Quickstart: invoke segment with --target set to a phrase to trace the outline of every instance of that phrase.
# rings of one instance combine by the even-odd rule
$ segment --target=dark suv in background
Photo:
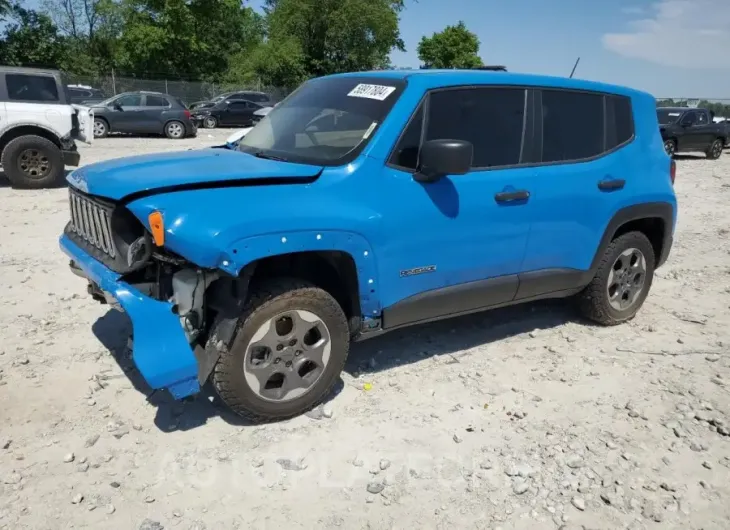
[[[163,93],[139,91],[123,93],[108,99],[93,106],[94,116],[94,138],[106,137],[110,133],[159,134],[163,134],[172,139],[178,139],[197,135],[197,126],[191,118],[191,113],[180,99]]]
[[[695,152],[703,152],[708,159],[717,159],[721,156],[727,140],[728,131],[726,127],[713,121],[713,115],[709,110],[700,108],[670,107],[661,107],[656,110],[665,151],[670,157],[678,153]]]
[[[71,104],[79,104],[89,106],[93,104],[98,103],[107,99],[107,97],[102,90],[93,88],[88,86],[76,85],[67,85],[66,89],[68,94],[68,99]]]

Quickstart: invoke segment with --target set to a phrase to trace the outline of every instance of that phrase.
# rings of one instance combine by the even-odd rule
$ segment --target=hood
[[[252,130],[253,127],[248,127],[236,131],[232,134],[226,138],[226,145],[236,145],[248,132]]]
[[[145,155],[115,159],[85,166],[70,173],[67,178],[70,185],[87,193],[117,200],[136,194],[159,191],[172,191],[200,187],[216,187],[228,185],[265,184],[262,179],[270,180],[274,183],[301,180],[305,182],[315,178],[321,171],[323,167],[263,159],[242,152],[218,148]]]

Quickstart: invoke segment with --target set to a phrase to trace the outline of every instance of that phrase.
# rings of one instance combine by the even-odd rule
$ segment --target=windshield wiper
[[[289,161],[287,159],[274,155],[263,152],[265,151],[260,150],[253,153],[252,153],[255,157],[259,158],[272,160],[285,162]]]

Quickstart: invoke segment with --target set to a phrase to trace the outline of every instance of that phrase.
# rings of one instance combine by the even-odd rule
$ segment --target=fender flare
[[[657,260],[656,267],[661,266],[667,259],[672,242],[675,217],[675,208],[670,202],[649,202],[625,207],[618,210],[607,224],[600,242],[591,264],[590,271],[594,275],[601,258],[617,232],[626,223],[642,219],[655,218],[661,219],[664,224],[664,231],[662,239],[662,251]]]
[[[326,230],[316,231],[308,230],[265,234],[237,240],[230,244],[220,256],[218,266],[222,270],[233,276],[238,276],[245,266],[260,259],[278,255],[311,251],[339,251],[351,255],[356,266],[361,310],[363,318],[378,316],[381,311],[376,259],[371,244],[361,235],[355,232]]]
[[[60,147],[60,140],[61,136],[57,132],[50,128],[44,125],[38,123],[28,122],[15,122],[11,124],[7,124],[4,128],[0,129],[0,145],[3,141],[3,139],[7,133],[11,132],[14,129],[21,127],[33,127],[44,130],[52,135],[56,138],[56,142]]]

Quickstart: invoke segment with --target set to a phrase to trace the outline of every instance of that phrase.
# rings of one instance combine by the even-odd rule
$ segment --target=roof
[[[333,77],[377,77],[387,79],[398,79],[418,82],[429,88],[441,86],[478,84],[513,85],[565,88],[577,90],[588,90],[632,96],[641,94],[648,95],[644,92],[623,86],[564,77],[550,76],[501,71],[470,69],[427,69],[405,70],[382,70],[334,74]]]
[[[0,72],[13,72],[30,73],[52,75],[58,74],[61,72],[57,69],[45,68],[26,67],[16,66],[6,66],[0,65]]]

